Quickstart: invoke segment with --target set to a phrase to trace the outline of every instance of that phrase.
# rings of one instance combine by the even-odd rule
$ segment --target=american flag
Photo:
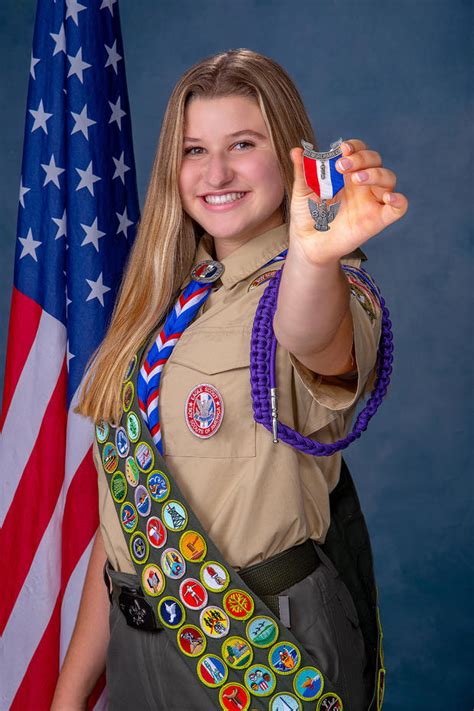
[[[15,271],[10,320],[1,427],[0,464],[2,491],[0,506],[2,565],[3,574],[0,610],[0,632],[2,636],[1,709],[49,709],[58,674],[73,629],[91,546],[98,525],[96,477],[91,455],[92,423],[73,412],[86,363],[104,335],[129,250],[132,244],[139,215],[129,107],[117,0],[38,0],[30,70],[19,200]]]

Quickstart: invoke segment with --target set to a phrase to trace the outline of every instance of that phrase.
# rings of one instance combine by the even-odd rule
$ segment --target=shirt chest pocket
[[[165,454],[173,456],[213,458],[255,457],[255,429],[250,388],[250,329],[240,328],[206,329],[188,330],[180,339],[163,371],[159,404],[161,427]]]

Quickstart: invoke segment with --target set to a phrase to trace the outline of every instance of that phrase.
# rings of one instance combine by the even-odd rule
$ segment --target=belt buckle
[[[152,609],[139,590],[127,588],[122,586],[118,601],[119,606],[126,620],[127,625],[133,628],[144,631],[149,631],[153,632],[158,630]]]

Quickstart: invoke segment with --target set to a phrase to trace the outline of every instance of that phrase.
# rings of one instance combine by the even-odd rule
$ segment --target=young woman
[[[151,430],[156,445],[162,448],[166,464],[206,533],[234,569],[242,574],[286,553],[290,572],[293,568],[293,551],[318,550],[317,562],[304,577],[289,578],[276,592],[285,605],[277,610],[300,644],[322,664],[344,698],[344,708],[359,711],[368,707],[373,689],[365,677],[364,642],[351,597],[329,561],[318,553],[330,524],[329,495],[339,481],[341,456],[312,457],[273,439],[271,432],[254,422],[249,372],[251,331],[258,303],[271,278],[284,264],[273,325],[277,341],[276,376],[279,393],[279,419],[300,433],[326,443],[347,435],[356,403],[371,388],[382,319],[378,303],[361,302],[356,283],[351,286],[340,264],[359,268],[362,256],[359,247],[407,212],[407,197],[394,191],[397,176],[382,165],[382,156],[359,139],[346,140],[336,169],[344,175],[344,188],[336,198],[342,205],[328,232],[315,231],[307,198],[317,199],[304,180],[301,139],[317,144],[298,91],[283,69],[271,59],[248,50],[234,50],[206,59],[190,69],[177,84],[168,103],[140,226],[111,324],[86,379],[79,411],[97,421],[119,422],[124,404],[120,390],[129,364],[143,343],[145,358],[180,293],[190,282],[192,268],[216,259],[225,268],[167,360],[159,386],[159,423]],[[76,627],[57,687],[53,710],[86,708],[86,698],[106,665],[110,709],[210,709],[208,692],[164,632],[134,629],[118,605],[119,594],[141,587],[96,444],[101,524],[92,552]],[[105,560],[113,591],[109,630],[109,598],[102,578]],[[251,698],[258,709],[270,699]]]

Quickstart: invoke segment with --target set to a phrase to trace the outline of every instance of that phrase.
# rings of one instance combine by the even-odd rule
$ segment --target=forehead
[[[253,130],[267,137],[268,133],[259,105],[256,100],[248,97],[238,96],[227,96],[229,97],[207,98],[195,97],[188,104],[185,111],[184,130],[185,137],[194,138],[213,137],[220,136],[225,137],[233,133],[245,130]]]

